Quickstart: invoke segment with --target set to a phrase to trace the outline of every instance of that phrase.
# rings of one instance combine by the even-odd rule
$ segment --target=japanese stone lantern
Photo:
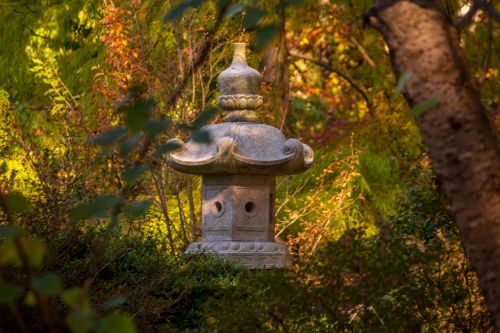
[[[203,240],[189,245],[187,253],[210,252],[225,256],[252,269],[284,268],[290,266],[291,259],[287,246],[275,240],[275,176],[304,172],[312,163],[314,155],[311,148],[295,139],[286,139],[280,131],[274,127],[258,123],[256,113],[262,105],[263,99],[259,94],[262,77],[260,73],[246,64],[245,43],[236,43],[232,65],[218,76],[219,93],[218,104],[222,109],[228,112],[222,123],[205,126],[202,130],[209,134],[210,140],[207,144],[191,140],[185,143],[178,139],[169,140],[180,145],[179,149],[167,155],[167,162],[173,169],[186,173],[202,175],[202,228]]]

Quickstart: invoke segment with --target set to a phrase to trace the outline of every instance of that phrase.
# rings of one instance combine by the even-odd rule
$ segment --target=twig
[[[474,0],[470,8],[466,14],[456,20],[454,24],[456,28],[460,30],[464,28],[467,23],[472,19],[479,9],[483,9],[489,16],[497,21],[500,21],[500,12],[496,10],[496,8],[490,3],[486,1],[482,0]]]
[[[35,111],[49,111],[53,108],[52,107],[51,105],[24,105],[23,103],[22,107],[25,109],[29,109]],[[13,104],[10,105],[10,110],[16,110],[17,106]]]
[[[467,13],[460,17],[454,22],[454,26],[459,30],[462,30],[470,21],[475,15],[480,8],[480,6],[477,1],[473,1],[473,2]]]
[[[369,55],[365,49],[355,38],[351,36],[350,40],[353,42],[358,49],[361,55],[370,66],[374,68],[376,67],[376,65],[372,58]]]
[[[196,71],[198,67],[202,65],[209,53],[211,47],[215,39],[216,34],[223,20],[228,7],[226,4],[219,12],[217,16],[216,21],[212,29],[208,32],[208,36],[201,44],[200,51],[197,56],[193,61],[186,74],[183,75],[183,78],[179,84],[178,83],[173,92],[168,99],[166,105],[168,107],[174,106],[188,82],[191,78],[192,74]]]
[[[496,10],[496,8],[490,3],[486,1],[482,0],[475,0],[474,3],[478,3],[482,9],[486,11],[490,16],[491,17],[497,21],[500,21],[500,12]]]
[[[306,60],[315,64],[338,75],[338,76],[342,78],[346,81],[357,91],[358,91],[365,101],[368,109],[371,116],[374,117],[373,107],[368,97],[364,91],[346,74],[337,68],[318,60],[302,55],[298,54],[290,53],[291,56],[299,59]]]
[[[493,20],[491,16],[489,16],[488,19],[488,33],[487,48],[485,52],[484,59],[483,67],[483,71],[480,78],[479,77],[479,82],[481,83],[486,79],[486,75],[490,66],[491,60],[492,47],[493,39],[492,29],[493,25]]]

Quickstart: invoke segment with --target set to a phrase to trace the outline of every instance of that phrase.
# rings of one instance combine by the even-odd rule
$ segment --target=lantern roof
[[[196,174],[268,174],[279,175],[299,173],[307,169],[313,163],[314,153],[310,147],[295,139],[286,139],[278,129],[264,124],[257,123],[257,116],[255,112],[262,106],[263,99],[259,94],[262,77],[259,72],[247,65],[244,43],[236,43],[233,59],[231,66],[222,72],[218,78],[218,85],[220,92],[218,103],[223,110],[228,111],[223,123],[208,125],[201,129],[209,138],[208,142],[201,142],[191,139],[187,144],[178,139],[172,139],[168,141],[181,147],[167,156],[167,163],[173,168],[181,172]]]

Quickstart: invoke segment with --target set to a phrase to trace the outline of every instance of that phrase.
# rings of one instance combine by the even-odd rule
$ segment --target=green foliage
[[[62,292],[63,288],[63,284],[61,280],[60,276],[54,273],[48,273],[44,275],[34,278],[31,283],[32,288],[37,291],[43,295],[48,296],[57,296]]]
[[[383,216],[387,216],[387,214],[393,213],[398,200],[401,195],[399,187],[401,182],[398,167],[396,163],[390,156],[383,154],[376,154],[366,150],[360,155],[359,166],[360,175],[357,181],[357,187],[360,193],[368,200],[377,213]]]
[[[98,136],[91,139],[91,143],[95,144],[104,145],[111,144],[117,140],[123,137],[126,133],[126,129],[122,127],[116,127],[118,128],[113,128],[108,130],[104,132]]]
[[[12,303],[18,299],[19,298],[20,298],[23,292],[23,288],[15,284],[10,283],[6,282],[0,282],[0,304],[5,304]]]
[[[185,11],[191,7],[196,8],[203,4],[204,0],[181,0],[176,6],[169,11],[165,17],[165,21],[174,21],[183,15]]]
[[[77,220],[83,219],[87,219],[93,217],[102,217],[106,214],[113,208],[119,204],[121,199],[117,196],[112,194],[107,194],[98,197],[95,199],[88,203],[82,204],[75,208],[72,213],[72,219]]]
[[[435,107],[439,104],[439,99],[435,96],[431,98],[418,104],[410,110],[411,115],[415,117],[419,116],[430,109]]]
[[[27,211],[31,209],[31,206],[29,202],[22,194],[18,193],[9,193],[9,194],[5,196],[5,208],[7,212],[12,214],[19,213]]]
[[[128,316],[124,314],[117,313],[113,313],[105,317],[98,323],[97,328],[97,333],[135,333],[136,331],[133,324],[132,319]]]

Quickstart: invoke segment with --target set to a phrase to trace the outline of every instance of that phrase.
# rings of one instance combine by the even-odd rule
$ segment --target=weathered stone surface
[[[168,162],[170,166],[181,172],[197,174],[266,174],[281,175],[298,173],[306,170],[312,163],[314,156],[312,149],[308,146],[295,139],[286,139],[278,129],[264,124],[241,122],[233,122],[210,125],[202,129],[207,132],[211,140],[210,143],[202,143],[191,140],[186,145],[177,139],[171,139],[181,143],[181,148],[168,156]]]
[[[185,252],[189,254],[200,253],[215,253],[224,256],[241,264],[250,269],[262,269],[285,268],[291,266],[291,257],[285,244],[274,242],[244,241],[204,241],[191,244]]]
[[[218,81],[218,87],[222,96],[233,96],[241,94],[244,95],[259,95],[262,76],[258,71],[248,66],[245,51],[245,43],[235,43],[235,45],[233,60],[231,66],[219,74]]]
[[[238,94],[236,95],[221,95],[218,99],[218,104],[222,109],[231,111],[236,110],[253,110],[257,109],[261,107],[263,103],[263,97],[259,95]]]
[[[204,240],[209,241],[227,240],[246,241],[274,241],[274,217],[275,183],[274,176],[258,175],[234,175],[230,176],[216,175],[208,175],[203,178],[202,189],[202,228]]]
[[[213,252],[240,263],[249,268],[258,269],[285,268],[291,266],[291,258],[286,245],[275,241],[274,235],[275,223],[274,209],[275,205],[275,176],[303,172],[313,163],[314,154],[311,148],[295,139],[286,139],[278,129],[267,125],[255,123],[257,117],[254,111],[262,105],[262,97],[258,95],[262,76],[255,70],[247,66],[243,43],[236,43],[232,66],[219,75],[219,86],[221,93],[218,104],[230,113],[224,118],[224,123],[205,126],[201,130],[206,132],[211,140],[207,144],[191,140],[185,143],[176,138],[169,141],[181,147],[167,156],[168,165],[181,172],[203,175],[202,190],[202,227],[203,241],[194,243],[189,246],[185,253]]]

